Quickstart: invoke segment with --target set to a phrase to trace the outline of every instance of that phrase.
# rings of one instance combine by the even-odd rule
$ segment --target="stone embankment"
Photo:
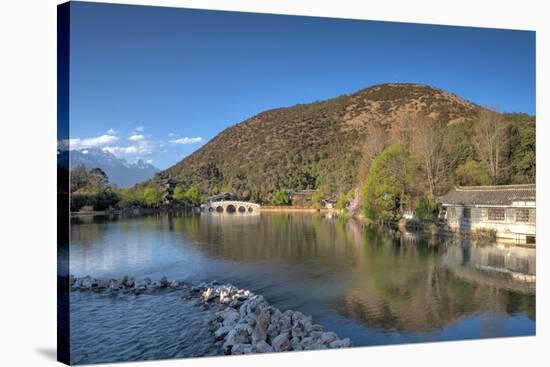
[[[84,291],[117,293],[138,295],[143,294],[152,294],[167,290],[183,290],[182,300],[195,300],[200,307],[215,311],[215,317],[211,320],[210,327],[213,334],[220,343],[224,354],[238,355],[242,354],[324,349],[352,347],[352,342],[347,338],[341,339],[333,332],[323,331],[322,325],[314,324],[311,318],[298,311],[287,310],[283,312],[268,303],[263,297],[248,290],[238,288],[230,284],[220,284],[215,281],[195,285],[180,281],[169,281],[165,276],[154,282],[147,278],[137,280],[126,276],[120,279],[100,280],[89,277],[76,278],[71,276],[69,280],[72,291]]]

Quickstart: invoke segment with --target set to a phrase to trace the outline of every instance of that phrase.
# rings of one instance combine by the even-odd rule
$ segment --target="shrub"
[[[273,193],[272,202],[275,205],[290,205],[291,201],[290,197],[290,193],[286,190],[282,189],[278,189]]]
[[[433,196],[430,195],[421,199],[416,208],[416,215],[422,222],[432,221],[436,218],[438,209],[437,203]]]

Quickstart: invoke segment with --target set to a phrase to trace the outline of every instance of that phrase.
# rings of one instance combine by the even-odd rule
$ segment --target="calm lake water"
[[[129,276],[158,279],[162,276],[196,283],[216,279],[221,282],[229,282],[263,295],[271,303],[282,310],[293,309],[312,316],[315,322],[343,337],[349,337],[356,346],[530,335],[535,335],[535,249],[494,244],[478,245],[465,240],[398,235],[380,229],[365,227],[353,220],[343,221],[315,213],[262,213],[225,215],[209,214],[162,214],[134,217],[123,216],[74,218],[71,233],[70,257],[71,273],[77,276],[90,275],[97,278]],[[158,295],[114,296],[74,292],[71,296],[71,356],[74,363],[88,363],[213,355],[220,352],[208,330],[204,312],[188,302],[180,300],[177,292]]]

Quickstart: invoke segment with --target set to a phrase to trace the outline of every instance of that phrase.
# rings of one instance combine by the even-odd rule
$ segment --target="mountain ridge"
[[[445,128],[475,120],[483,107],[444,90],[419,83],[386,83],[364,88],[354,93],[316,102],[266,110],[223,130],[198,150],[167,169],[158,173],[152,181],[145,183],[155,185],[164,180],[172,179],[184,186],[197,185],[205,195],[222,191],[233,191],[262,202],[266,195],[279,188],[294,190],[320,189],[333,196],[349,190],[357,184],[358,176],[367,159],[365,151],[380,143],[376,138],[376,129],[384,136],[384,145],[398,141],[409,123],[420,115],[434,122],[442,123]]]
[[[95,148],[64,151],[61,155],[65,159],[70,159],[70,164],[73,169],[80,165],[85,166],[88,170],[94,168],[100,168],[107,174],[110,183],[120,187],[128,187],[152,178],[160,170],[153,165],[140,159],[135,163],[128,163],[125,159],[117,157],[113,154],[104,150]]]

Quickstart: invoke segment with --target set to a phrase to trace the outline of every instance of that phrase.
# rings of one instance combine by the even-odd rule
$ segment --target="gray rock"
[[[280,329],[278,325],[278,324],[273,323],[269,325],[267,332],[267,340],[270,341],[271,341],[280,334]]]
[[[257,343],[259,341],[265,341],[267,337],[267,333],[271,317],[269,308],[264,308],[260,310],[260,311],[256,319],[255,327],[252,336],[253,343]]]
[[[348,338],[344,338],[346,339],[336,340],[334,341],[329,344],[329,347],[332,348],[347,348],[352,347],[352,344],[350,339]]]
[[[254,344],[253,343],[253,348],[252,352],[257,353],[269,353],[273,352],[273,348],[265,341],[261,340]]]
[[[333,332],[323,332],[320,338],[320,343],[324,345],[328,345],[332,342],[338,339],[337,335]]]
[[[282,317],[280,318],[278,323],[280,331],[280,332],[284,333],[285,332],[290,332],[292,326],[291,322],[291,318],[283,313]]]
[[[278,352],[290,350],[291,344],[290,346],[290,341],[288,337],[288,334],[284,333],[282,333],[273,339],[272,343],[273,351]]]
[[[305,318],[305,315],[302,313],[298,311],[294,311],[291,318],[292,320],[292,324],[295,325],[300,322]]]
[[[314,342],[314,343],[303,346],[303,350],[317,350],[326,349],[326,346],[322,344],[318,341]]]
[[[318,340],[312,337],[304,337],[301,341],[302,346],[305,350],[306,347],[311,345],[319,341]]]
[[[231,331],[231,327],[227,326],[222,326],[215,331],[214,334],[217,340],[221,340]]]
[[[229,304],[229,307],[231,307],[235,309],[239,309],[241,307],[242,303],[242,302],[237,299],[233,299]]]
[[[312,327],[312,331],[323,331],[323,329],[321,325],[317,324],[313,324]]]
[[[240,318],[240,314],[235,309],[231,308],[227,308],[217,314],[221,319],[224,322],[231,323],[236,323]]]
[[[92,280],[90,276],[86,276],[80,279],[80,288],[85,289],[90,289],[92,285]]]
[[[202,300],[206,302],[208,302],[212,300],[216,297],[215,290],[214,288],[208,288],[207,290],[203,292],[202,296]]]
[[[234,355],[238,355],[251,354],[253,350],[253,346],[250,344],[236,344],[238,345],[234,345],[231,349],[231,354]]]
[[[294,338],[301,338],[305,336],[305,332],[302,326],[298,323],[291,327],[291,336]]]
[[[168,280],[166,276],[164,276],[160,279],[159,284],[159,286],[162,288],[167,288],[168,286]]]
[[[120,288],[120,284],[118,280],[114,279],[111,279],[109,282],[108,287],[109,289],[114,290],[118,290]]]
[[[223,345],[224,349],[225,350],[238,344],[248,344],[250,341],[250,337],[247,329],[245,325],[237,325],[232,329],[231,329],[225,338],[225,341]]]
[[[313,331],[309,333],[309,336],[317,340],[318,339],[320,339],[323,333],[322,331]]]
[[[294,337],[290,340],[291,349],[297,351],[298,351],[303,349],[300,338]]]

